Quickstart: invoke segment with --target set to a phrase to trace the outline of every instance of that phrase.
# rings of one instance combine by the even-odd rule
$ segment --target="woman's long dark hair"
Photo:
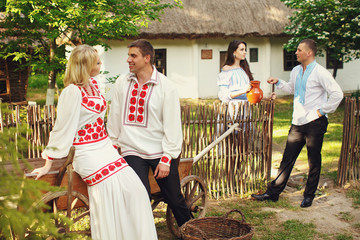
[[[247,46],[246,42],[238,40],[232,40],[229,44],[227,52],[226,60],[223,66],[228,65],[233,65],[235,61],[234,57],[234,53],[237,49],[240,44],[243,43],[247,48]],[[242,60],[240,60],[240,67],[245,71],[248,76],[250,80],[254,80],[252,73],[251,73],[249,65],[246,59]]]

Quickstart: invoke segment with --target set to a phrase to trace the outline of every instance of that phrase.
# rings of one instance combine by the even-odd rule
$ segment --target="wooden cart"
[[[72,161],[74,154],[74,148],[72,148],[67,158],[55,160],[52,167],[47,175],[41,177],[40,180],[47,181],[50,185],[64,187],[64,190],[56,192],[49,192],[44,194],[42,201],[50,206],[50,211],[54,212],[54,222],[61,233],[76,233],[90,235],[90,228],[88,223],[89,213],[89,202],[87,189],[87,185],[73,169],[72,165]],[[181,188],[188,206],[192,214],[192,218],[204,217],[206,212],[207,196],[207,189],[205,184],[198,176],[190,175],[193,159],[181,159],[179,165],[179,174],[181,181]],[[160,189],[150,169],[149,179],[151,187],[152,204],[153,211],[163,199]],[[167,225],[171,233],[180,238],[180,233],[170,208],[167,206],[166,215]],[[65,215],[75,223],[81,223],[82,229],[78,231],[75,227],[70,228],[58,215],[59,212]],[[43,166],[45,160],[38,158],[27,160],[33,168],[37,168]],[[28,177],[35,177],[35,175],[30,173],[24,173]],[[83,228],[84,225],[88,225],[84,230]]]

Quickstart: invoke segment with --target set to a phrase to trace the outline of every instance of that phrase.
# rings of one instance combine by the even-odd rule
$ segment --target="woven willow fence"
[[[342,144],[341,153],[338,165],[338,173],[337,180],[339,185],[342,186],[349,180],[360,180],[360,98],[346,98],[345,101],[344,117],[343,128],[343,137]]]
[[[200,152],[229,128],[233,123],[240,123],[237,129],[213,148],[193,166],[192,174],[200,176],[206,182],[210,195],[215,198],[230,196],[234,194],[241,194],[259,189],[265,179],[269,179],[271,170],[272,134],[274,106],[274,101],[263,101],[257,105],[241,104],[236,107],[237,115],[229,117],[227,105],[218,104],[188,106],[182,106],[183,142],[181,158],[193,158]],[[43,149],[48,141],[49,135],[54,125],[56,116],[56,110],[54,106],[10,106],[10,113],[0,113],[1,120],[0,125],[1,130],[11,126],[16,127],[26,124],[27,132],[17,134],[27,138],[27,147],[22,146],[22,155],[26,158],[39,158]]]

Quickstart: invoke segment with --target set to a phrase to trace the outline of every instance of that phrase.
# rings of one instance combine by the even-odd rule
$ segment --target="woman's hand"
[[[41,177],[47,174],[51,168],[53,160],[49,160],[48,157],[43,155],[43,158],[46,159],[45,165],[43,167],[34,169],[31,173],[33,174],[37,174],[36,178],[34,179],[37,180]]]

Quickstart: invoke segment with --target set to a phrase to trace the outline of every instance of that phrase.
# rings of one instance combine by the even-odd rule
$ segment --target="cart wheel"
[[[59,192],[49,192],[43,196],[42,201],[50,207],[49,211],[54,214],[53,218],[53,222],[57,227],[59,233],[64,234],[81,234],[91,236],[89,219],[90,215],[89,208],[89,199],[84,195],[76,191],[71,192],[72,199],[68,202],[68,191],[61,191]],[[66,216],[72,221],[72,225],[70,226],[62,219]]]
[[[191,217],[192,219],[196,218],[200,218],[205,216],[207,203],[207,190],[206,186],[199,176],[191,175],[187,176],[181,180],[181,188],[187,205],[191,213]],[[178,226],[171,210],[169,206],[167,206],[166,216],[168,228],[173,235],[180,238],[181,236]]]

